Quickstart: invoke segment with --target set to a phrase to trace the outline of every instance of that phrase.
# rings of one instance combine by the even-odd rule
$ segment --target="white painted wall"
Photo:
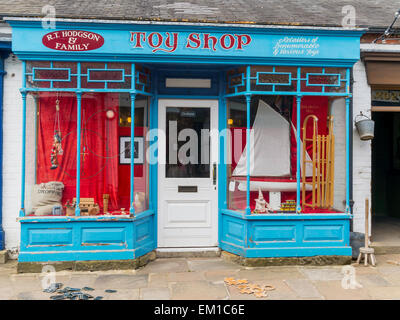
[[[334,208],[340,211],[344,212],[346,208],[346,203],[345,205],[346,197],[346,110],[345,99],[341,98],[339,99],[335,99],[331,101],[331,114],[333,117],[333,133],[335,137],[334,171]]]
[[[353,227],[353,231],[365,233],[365,199],[367,198],[371,201],[371,163],[372,159],[371,148],[371,141],[364,141],[360,140],[357,130],[354,124],[354,118],[362,111],[364,115],[371,116],[371,89],[367,81],[365,65],[360,61],[355,64],[353,71],[354,82],[353,87],[353,200],[355,201],[353,209],[354,216]]]
[[[22,85],[22,63],[14,55],[10,55],[5,61],[5,70],[7,73],[4,78],[3,122],[3,192],[2,196],[3,200],[3,204],[2,208],[3,214],[3,227],[5,234],[5,249],[13,251],[18,248],[20,237],[20,225],[16,220],[18,216],[20,207],[21,156],[22,130],[22,102],[21,95],[19,91]]]

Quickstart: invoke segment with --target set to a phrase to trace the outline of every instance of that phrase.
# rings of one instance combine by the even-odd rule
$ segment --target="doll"
[[[61,144],[61,137],[58,131],[56,131],[54,135],[53,146],[52,145],[51,156],[51,169],[55,169],[59,166],[57,156],[63,154],[63,152]]]

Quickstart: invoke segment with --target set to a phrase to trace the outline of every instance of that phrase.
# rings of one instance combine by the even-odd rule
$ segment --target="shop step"
[[[220,248],[216,247],[202,247],[200,248],[160,248],[156,249],[156,258],[193,258],[214,257],[220,257],[221,253]]]

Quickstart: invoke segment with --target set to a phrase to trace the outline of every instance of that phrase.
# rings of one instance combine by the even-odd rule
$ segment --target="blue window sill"
[[[17,222],[25,223],[52,222],[50,223],[59,222],[73,222],[80,221],[78,222],[86,221],[90,222],[91,221],[99,222],[104,221],[108,222],[113,221],[133,221],[141,219],[155,214],[153,210],[147,210],[137,214],[133,217],[126,215],[113,215],[91,216],[41,216],[43,217],[37,216],[33,216],[21,217],[17,218]]]
[[[326,213],[314,214],[316,213],[311,214],[307,213],[307,214],[302,213],[298,214],[297,213],[277,214],[247,214],[243,212],[240,212],[227,209],[222,209],[221,212],[223,214],[228,215],[245,220],[321,220],[344,219],[352,219],[353,217],[352,215],[345,213]]]

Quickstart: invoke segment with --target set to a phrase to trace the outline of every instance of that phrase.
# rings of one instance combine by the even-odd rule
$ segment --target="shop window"
[[[83,93],[81,103],[81,148],[77,151],[77,99],[74,93],[48,92],[41,92],[37,94],[28,94],[27,102],[26,199],[26,215],[44,216],[65,215],[75,215],[77,169],[77,158],[80,158],[80,200],[81,216],[94,215],[123,215],[129,213],[130,203],[130,164],[131,152],[130,148],[131,122],[135,123],[134,158],[134,206],[137,213],[148,209],[148,166],[145,155],[147,146],[146,137],[148,126],[148,98],[137,95],[135,103],[135,115],[133,121],[130,113],[131,103],[129,93]]]
[[[303,96],[301,104],[300,130],[297,129],[297,106],[296,97],[279,95],[264,96],[252,95],[250,107],[250,143],[247,143],[246,131],[247,107],[246,100],[242,97],[228,99],[228,125],[230,136],[227,150],[230,156],[228,167],[228,209],[244,212],[247,207],[247,172],[250,176],[250,190],[249,205],[252,213],[261,213],[267,208],[269,212],[280,213],[296,213],[297,187],[297,134],[300,133],[300,204],[302,213],[314,213],[345,212],[345,158],[346,154],[345,143],[345,103],[343,98],[337,99],[320,96]],[[249,171],[246,163],[250,163]]]

